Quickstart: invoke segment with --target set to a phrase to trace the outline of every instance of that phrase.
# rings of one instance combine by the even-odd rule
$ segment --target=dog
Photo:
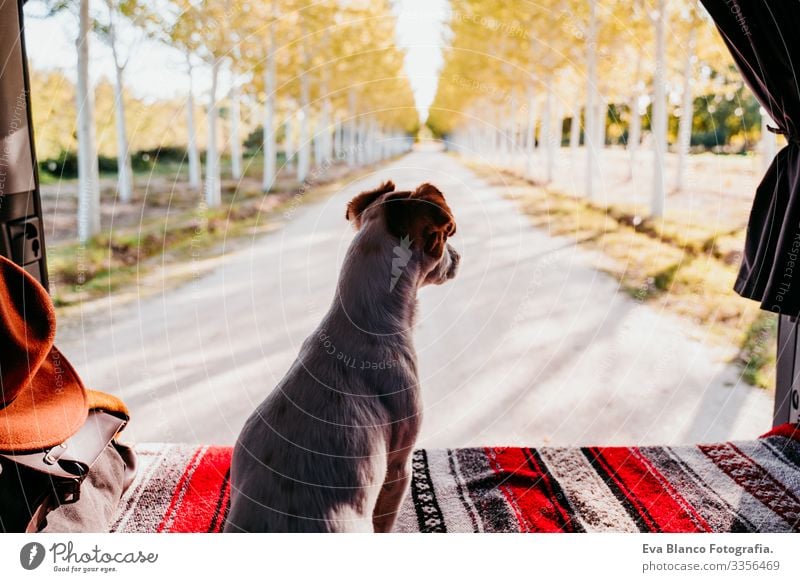
[[[231,469],[231,505],[224,529],[229,532],[391,532],[410,482],[410,459],[421,424],[421,404],[416,355],[412,338],[419,287],[443,283],[455,277],[461,257],[447,241],[456,233],[456,223],[442,193],[431,184],[423,184],[413,191],[398,192],[389,180],[376,189],[358,195],[347,204],[346,218],[357,231],[343,261],[334,301],[317,329],[303,342],[300,353],[284,378],[247,420],[234,447]]]

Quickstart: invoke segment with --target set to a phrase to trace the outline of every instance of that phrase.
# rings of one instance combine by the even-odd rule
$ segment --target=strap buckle
[[[55,497],[56,505],[65,505],[77,502],[80,498],[80,488],[82,479],[78,477],[71,479],[54,479],[52,483]]]

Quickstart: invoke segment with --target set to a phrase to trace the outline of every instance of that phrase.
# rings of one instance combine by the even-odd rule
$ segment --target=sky
[[[447,0],[395,0],[395,11],[397,18],[397,42],[406,52],[405,66],[413,88],[417,105],[422,121],[427,117],[427,110],[435,95],[438,72],[442,64],[442,31],[448,8]],[[25,10],[26,41],[28,56],[35,68],[46,69],[58,68],[74,79],[76,64],[76,53],[74,43],[77,26],[75,16],[66,13],[49,18],[42,18],[43,4],[33,0],[27,3]],[[161,99],[184,96],[188,88],[188,79],[184,73],[184,59],[179,52],[154,41],[138,42],[135,55],[130,61],[126,74],[128,89],[139,98]],[[113,78],[114,67],[109,48],[95,38],[92,45],[91,75],[96,82],[100,77]],[[201,73],[195,80],[195,91],[199,95],[210,87],[210,80]],[[225,87],[226,79],[222,79],[221,86]]]
[[[406,50],[405,66],[414,90],[416,103],[422,120],[426,119],[428,109],[435,96],[438,74],[442,64],[443,24],[449,8],[447,0],[400,0],[396,7],[398,19],[397,30],[397,43]]]

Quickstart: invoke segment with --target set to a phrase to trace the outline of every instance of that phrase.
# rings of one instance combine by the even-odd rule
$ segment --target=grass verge
[[[209,209],[199,198],[194,208],[174,211],[166,206],[162,215],[148,217],[135,225],[115,228],[94,237],[86,244],[65,242],[48,245],[48,269],[53,300],[58,310],[63,310],[79,303],[136,287],[145,276],[158,266],[180,264],[221,254],[223,244],[236,244],[237,239],[271,231],[287,220],[298,206],[322,198],[341,186],[344,179],[353,179],[355,173],[351,172],[331,181],[322,181],[302,191],[295,187],[264,195],[259,190],[224,191],[222,205]],[[148,200],[157,198],[159,193],[148,193]],[[371,168],[363,168],[361,172],[369,172]]]

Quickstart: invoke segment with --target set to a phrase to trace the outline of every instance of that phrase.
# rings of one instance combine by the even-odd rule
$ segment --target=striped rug
[[[777,532],[800,531],[800,429],[786,425],[757,440],[693,446],[659,447],[521,448],[499,447],[440,450],[418,450],[414,453],[412,487],[401,510],[396,529],[401,532]],[[230,498],[229,473],[230,447],[203,447],[169,444],[139,445],[141,464],[138,479],[123,499],[112,532],[218,532],[223,525]]]

